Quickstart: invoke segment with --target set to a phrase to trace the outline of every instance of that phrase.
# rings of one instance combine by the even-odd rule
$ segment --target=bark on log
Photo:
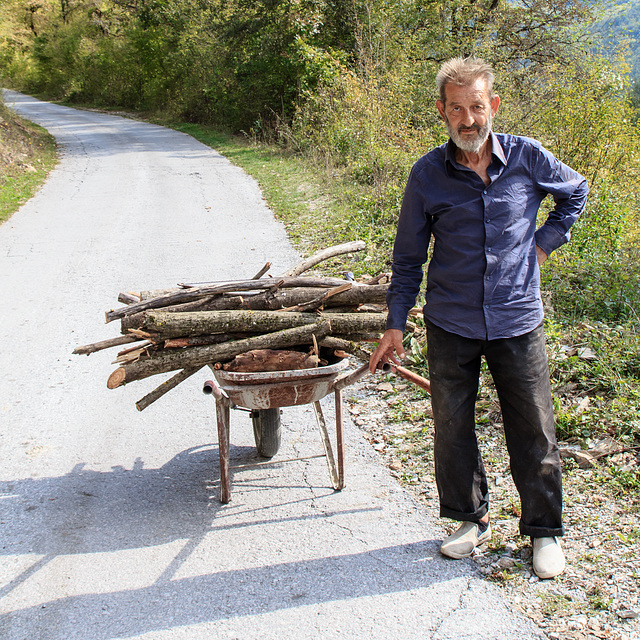
[[[179,290],[150,299],[141,301],[119,309],[107,311],[105,315],[107,323],[144,310],[161,308],[167,306],[190,301],[215,294],[237,291],[248,291],[269,289],[278,286],[282,288],[309,287],[324,287],[329,288],[339,286],[344,283],[344,280],[333,278],[301,277],[284,277],[275,279],[248,280],[233,282],[225,282]]]
[[[86,345],[75,348],[72,354],[87,355],[105,349],[135,342],[143,340],[143,338],[136,336],[132,334],[128,334]]]
[[[169,391],[201,369],[203,367],[193,367],[185,369],[164,382],[151,392],[145,396],[136,403],[136,408],[140,411],[142,411]]]
[[[184,336],[239,332],[264,333],[316,323],[319,318],[331,321],[331,334],[353,334],[383,331],[386,323],[386,314],[338,314],[324,313],[320,315],[309,313],[302,313],[275,311],[217,311],[186,313],[168,313],[164,311],[148,311],[140,315],[138,323],[134,328],[166,339]]]
[[[365,241],[355,241],[327,248],[316,253],[296,265],[295,265],[282,274],[284,276],[294,276],[299,275],[321,262],[330,258],[349,253],[361,251],[367,248]]]
[[[264,292],[256,294],[240,295],[228,294],[209,296],[193,302],[163,307],[162,311],[177,312],[249,309],[258,310],[278,310],[306,303],[318,297],[318,288],[305,287]],[[385,304],[388,285],[376,285],[372,286],[352,283],[352,288],[348,291],[340,293],[326,300],[322,305],[325,309],[337,307],[355,307],[361,304]]]
[[[311,344],[313,334],[320,340],[330,333],[330,321],[323,320],[313,324],[254,337],[233,342],[179,350],[173,350],[169,353],[158,354],[151,358],[119,367],[109,377],[106,387],[113,389],[130,382],[169,371],[202,366],[212,363],[229,360],[237,355],[254,349],[271,348],[284,348],[300,345]]]
[[[218,344],[246,338],[252,336],[245,334],[216,334],[193,336],[188,336],[169,339],[164,341],[164,349],[181,348]]]
[[[337,287],[333,288],[319,296],[308,302],[303,303],[283,309],[286,311],[297,311],[301,312],[315,310],[323,306],[331,298],[339,294],[350,290],[353,286],[352,282],[347,282]]]

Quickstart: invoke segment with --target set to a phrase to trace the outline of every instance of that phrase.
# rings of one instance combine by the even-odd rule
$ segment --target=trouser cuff
[[[441,505],[440,508],[440,516],[463,522],[476,522],[483,518],[488,512],[488,504],[482,504],[475,512],[467,513],[450,509]]]
[[[533,538],[550,537],[560,537],[564,535],[564,527],[562,526],[556,528],[550,527],[544,527],[532,526],[520,523],[519,528],[521,535]]]

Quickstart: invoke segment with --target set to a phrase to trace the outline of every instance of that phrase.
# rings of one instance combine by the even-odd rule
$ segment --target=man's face
[[[478,153],[488,139],[494,117],[497,112],[500,100],[496,95],[491,101],[484,79],[478,79],[471,85],[462,87],[450,83],[445,86],[446,102],[437,101],[437,107],[447,126],[449,135],[458,148],[467,152]]]

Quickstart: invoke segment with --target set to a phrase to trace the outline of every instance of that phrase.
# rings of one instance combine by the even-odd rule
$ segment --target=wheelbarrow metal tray
[[[333,364],[311,369],[264,372],[229,372],[222,370],[215,370],[214,374],[218,383],[235,405],[252,409],[265,409],[313,403],[320,400],[333,390],[333,384],[338,377],[349,365],[349,361],[345,358]]]

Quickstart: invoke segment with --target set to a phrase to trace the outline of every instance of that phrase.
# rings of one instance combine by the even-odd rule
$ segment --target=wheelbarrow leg
[[[228,503],[231,498],[231,484],[229,472],[229,434],[230,408],[229,403],[223,400],[216,400],[216,411],[219,449],[220,469],[220,501],[224,504]]]
[[[339,421],[336,414],[337,438],[337,443],[338,465],[336,465],[336,461],[334,455],[321,406],[319,400],[313,403],[324,449],[333,487],[336,491],[340,491],[344,486],[344,458],[343,439],[340,433],[342,426],[341,417]],[[336,392],[336,396],[341,392]]]
[[[344,439],[343,416],[343,406],[341,389],[334,390],[335,404],[336,434],[336,443],[338,463],[339,485],[339,491],[344,487],[344,476],[345,472],[344,455]]]

